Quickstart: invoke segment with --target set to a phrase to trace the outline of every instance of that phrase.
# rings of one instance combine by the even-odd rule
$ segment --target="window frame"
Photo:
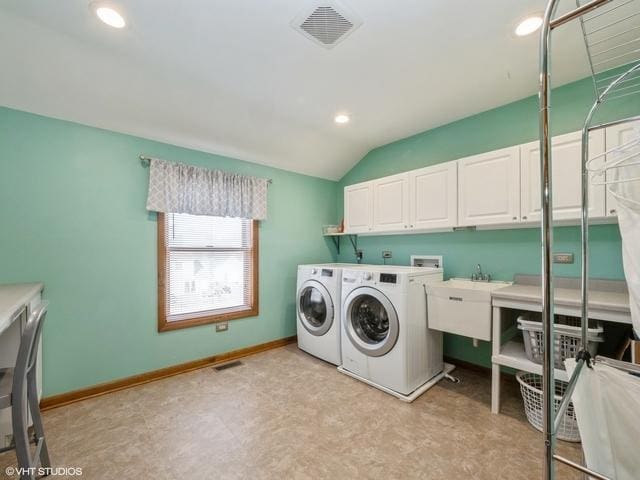
[[[157,256],[158,320],[158,332],[164,332],[199,326],[259,315],[259,235],[258,220],[251,220],[252,243],[251,248],[251,259],[252,279],[249,308],[209,315],[188,317],[177,320],[170,321],[167,314],[167,273],[168,250],[165,237],[166,217],[165,213],[159,212],[157,216]]]

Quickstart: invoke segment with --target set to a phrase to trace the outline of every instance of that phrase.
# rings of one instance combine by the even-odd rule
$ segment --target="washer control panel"
[[[380,273],[380,283],[390,283],[394,284],[397,283],[397,276],[396,274],[388,273]]]
[[[355,271],[354,271],[345,271],[342,276],[342,282],[346,284],[351,283],[378,285],[384,285],[388,287],[400,287],[403,281],[402,279],[402,275],[396,273],[388,272]]]

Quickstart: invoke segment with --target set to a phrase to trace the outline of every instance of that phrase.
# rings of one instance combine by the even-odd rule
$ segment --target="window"
[[[258,315],[258,236],[257,221],[244,219],[183,214],[159,213],[158,218],[158,330],[164,331]]]

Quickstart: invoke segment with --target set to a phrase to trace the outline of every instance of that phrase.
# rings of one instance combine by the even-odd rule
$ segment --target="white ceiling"
[[[324,178],[339,179],[372,148],[534,94],[537,89],[537,35],[517,39],[512,33],[515,23],[525,15],[543,10],[546,0],[341,0],[364,21],[360,28],[330,51],[319,46],[292,29],[289,22],[311,3],[306,0],[119,0],[128,24],[123,31],[102,25],[88,7],[88,0],[3,0],[0,6],[0,104],[14,108],[225,155]],[[555,38],[555,84],[562,84],[585,76],[589,73],[577,25],[564,27]],[[334,125],[333,116],[345,110],[353,118],[349,125]],[[576,3],[566,0],[562,6],[565,10]]]

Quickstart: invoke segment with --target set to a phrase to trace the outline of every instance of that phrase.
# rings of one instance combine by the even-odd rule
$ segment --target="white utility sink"
[[[486,282],[484,281],[474,281],[463,278],[452,278],[452,279],[436,284],[440,287],[449,288],[459,288],[475,290],[488,291],[490,292],[499,288],[511,285],[513,282],[495,281]]]
[[[511,282],[495,281],[487,282],[458,278],[454,278],[440,283],[427,284],[428,318],[428,326],[433,329],[487,341],[491,340],[491,292],[512,284]]]

